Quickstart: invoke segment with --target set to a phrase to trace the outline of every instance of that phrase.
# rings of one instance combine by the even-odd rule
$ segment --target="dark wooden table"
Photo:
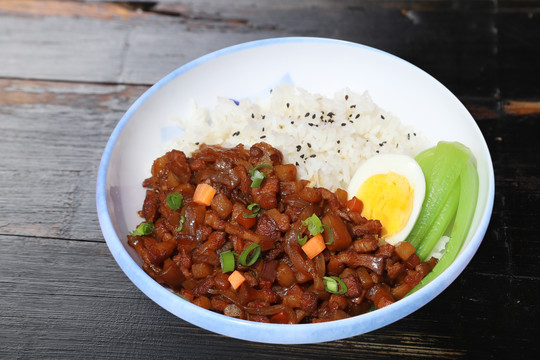
[[[409,358],[532,358],[540,349],[540,320],[538,302],[540,295],[540,173],[538,168],[540,124],[540,1],[455,1],[249,0],[198,0],[147,2],[0,0],[0,358],[184,358],[219,359],[256,358],[264,359]],[[457,95],[473,115],[487,140],[495,166],[496,194],[493,215],[483,243],[465,272],[445,291],[427,306],[391,325],[361,336],[322,344],[288,346],[251,343],[214,334],[176,318],[148,299],[126,278],[110,254],[100,231],[95,206],[95,181],[100,158],[108,137],[126,109],[152,84],[177,67],[208,52],[245,41],[280,36],[319,36],[348,40],[372,46],[402,57],[433,75]]]

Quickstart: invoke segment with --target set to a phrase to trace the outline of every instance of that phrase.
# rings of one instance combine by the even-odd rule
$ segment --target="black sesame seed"
[[[300,157],[301,158],[303,159],[305,155],[303,154],[301,154]]]
[[[345,100],[348,100],[349,96],[347,95],[345,95]]]
[[[340,150],[337,150],[338,153],[340,153]]]
[[[262,132],[266,131],[265,130],[264,126],[262,129]]]
[[[348,121],[351,123],[353,123],[353,121],[351,120]]]
[[[407,136],[408,140],[410,140],[410,133],[408,133]]]
[[[337,140],[337,144],[340,144],[340,140]]]
[[[358,119],[360,116],[360,114],[357,114],[355,117],[355,119]]]
[[[297,162],[295,162],[296,166],[299,166],[299,163]]]
[[[262,135],[261,137],[260,135],[260,139],[262,139],[266,138],[266,135]]]
[[[316,154],[313,154],[309,157],[311,158],[315,158],[316,156]]]
[[[194,144],[198,146],[198,145],[201,143],[197,142]]]
[[[254,114],[252,112],[251,117],[254,118],[255,118]]]
[[[376,153],[379,153],[379,150],[376,150]]]
[[[341,123],[341,126],[346,126],[346,123]]]
[[[333,117],[335,114],[332,112],[330,112],[326,115],[329,117]]]
[[[264,120],[265,119],[265,115],[262,115],[262,119]]]
[[[289,108],[290,104],[288,103],[286,103],[286,107]]]
[[[309,126],[313,126],[315,124],[312,123],[308,123]]]
[[[300,151],[301,149],[301,145],[297,145],[296,147],[297,151]]]
[[[356,108],[356,105],[351,105],[350,108]]]
[[[310,149],[312,147],[310,143],[308,141],[307,145]]]
[[[414,136],[416,136],[416,133],[413,133]]]
[[[291,124],[294,124],[294,121],[291,121]]]
[[[312,117],[312,119],[315,119],[316,118],[316,114],[313,114]]]
[[[379,143],[379,145],[381,148],[384,144],[383,143]]]
[[[380,115],[381,119],[383,119],[384,121],[385,118],[382,114]]]
[[[305,115],[305,117],[311,116],[310,115],[310,114],[308,111]]]
[[[231,135],[233,136],[238,136],[240,133],[240,131],[236,131],[236,132]]]

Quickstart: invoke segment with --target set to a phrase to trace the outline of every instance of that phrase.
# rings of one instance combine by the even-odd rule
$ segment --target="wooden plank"
[[[496,92],[497,84],[495,53],[497,46],[497,35],[494,30],[496,19],[492,4],[481,0],[472,11],[464,5],[458,7],[458,11],[449,11],[446,1],[425,2],[423,7],[409,2],[366,2],[360,6],[354,1],[327,2],[322,0],[297,2],[249,1],[226,3],[218,1],[186,1],[173,4],[162,2],[142,14],[138,11],[122,20],[114,16],[115,10],[105,3],[95,4],[101,13],[111,12],[111,16],[72,16],[58,12],[51,16],[14,16],[0,15],[0,43],[4,56],[0,57],[0,77],[47,79],[73,81],[151,84],[179,66],[206,53],[237,43],[270,37],[291,36],[315,36],[335,38],[357,42],[384,50],[403,58],[432,74],[453,91],[461,95],[491,95]],[[37,61],[20,66],[27,57],[34,57]],[[72,7],[89,5],[82,3],[70,3]],[[71,13],[84,14],[83,10],[77,11],[71,8]],[[46,14],[54,11],[43,9]]]
[[[46,15],[57,8],[39,7],[33,8],[30,13],[16,17],[9,12],[0,15],[0,77],[32,79],[114,83],[151,84],[183,64],[209,52],[237,43],[279,35],[274,32],[264,31],[251,31],[232,29],[226,24],[202,24],[196,21],[187,24],[174,17],[158,15],[152,15],[139,17],[129,16],[125,19],[119,19],[113,16],[107,17],[103,13],[117,11],[107,4],[93,4],[99,9],[86,16],[84,11],[89,4],[79,3],[70,3],[70,13],[59,12],[51,16],[29,16],[41,11]],[[36,60],[31,62],[24,60],[32,58]]]
[[[540,151],[540,144],[537,139],[540,128],[540,116],[510,116],[506,115],[497,121],[486,119],[478,122],[488,144],[494,164],[496,193],[493,214],[488,232],[481,249],[490,253],[475,265],[475,270],[486,273],[494,273],[494,266],[505,266],[510,273],[516,276],[537,277],[540,272],[540,229],[538,225],[538,214],[537,205],[540,201],[540,169],[537,165]]]
[[[510,354],[509,344],[519,345],[519,338],[526,339],[527,332],[534,331],[535,323],[527,320],[532,314],[528,311],[536,305],[540,278],[515,278],[501,269],[498,276],[467,271],[449,288],[432,302],[413,314],[387,327],[359,336],[330,343],[292,346],[255,344],[212,334],[176,318],[152,302],[133,286],[117,266],[104,243],[18,237],[0,235],[0,283],[2,288],[0,320],[0,348],[4,357],[30,357],[37,353],[46,358],[65,358],[76,355],[84,358],[99,357],[147,358],[162,355],[166,357],[182,349],[182,355],[191,358],[207,358],[218,353],[222,359],[236,358],[240,347],[245,354],[257,354],[257,358],[270,359],[278,357],[284,359],[323,359],[329,356],[356,360],[360,355],[376,359],[388,359],[402,357],[439,359]],[[496,281],[502,294],[509,294],[498,301],[493,301],[492,283]],[[480,324],[491,331],[481,334],[474,333]],[[540,350],[537,342],[525,342],[527,348]],[[508,339],[503,344],[501,338]]]
[[[299,346],[268,346],[236,340],[213,334],[182,321],[157,306],[134,287],[117,266],[103,243],[0,236],[0,283],[2,287],[0,322],[1,349],[5,357],[26,357],[37,353],[46,358],[64,358],[78,354],[84,357],[93,357],[97,350],[102,357],[148,358],[154,356],[157,348],[164,353],[173,353],[181,347],[183,356],[191,358],[206,358],[220,352],[221,359],[238,357],[238,347],[244,352],[265,359],[275,358],[292,359],[310,358],[323,359],[328,352],[345,359],[355,359],[359,354],[382,359],[405,355],[430,358],[453,358],[464,354],[464,349],[457,349],[449,332],[425,333],[425,326],[436,328],[437,321],[418,316],[366,335],[331,343]]]
[[[101,154],[114,127],[128,107],[147,88],[109,85],[84,85],[68,83],[9,80],[0,80],[0,128],[4,137],[0,144],[0,152],[5,155],[0,158],[1,193],[0,200],[0,233],[7,234],[78,239],[102,239],[95,208],[95,183]]]

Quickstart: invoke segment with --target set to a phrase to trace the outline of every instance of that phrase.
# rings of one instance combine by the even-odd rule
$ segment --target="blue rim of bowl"
[[[229,54],[253,48],[291,43],[320,43],[358,47],[368,51],[379,53],[405,63],[420,72],[432,78],[435,82],[444,87],[435,79],[416,66],[400,58],[386,52],[360,44],[335,39],[311,37],[285,37],[252,41],[224,48],[203,56],[184,65],[167,75],[151,87],[133,103],[114,129],[104,150],[98,172],[96,188],[96,200],[99,222],[108,247],[114,258],[129,279],[144,293],[163,308],[182,319],[207,330],[224,335],[245,340],[267,343],[298,344],[323,342],[346,338],[366,333],[390,324],[416,311],[437,296],[457,278],[471,260],[481,243],[486,232],[491,217],[494,199],[494,177],[492,161],[485,140],[483,145],[488,155],[486,159],[490,172],[488,180],[488,193],[485,212],[480,220],[480,224],[467,247],[463,249],[459,257],[440,275],[422,289],[387,307],[351,318],[315,324],[300,324],[294,325],[268,324],[236,319],[206,310],[180,298],[157,283],[140,268],[125,249],[115,231],[109,214],[106,193],[106,179],[112,152],[124,128],[141,105],[166,84],[187,71],[213,59]]]

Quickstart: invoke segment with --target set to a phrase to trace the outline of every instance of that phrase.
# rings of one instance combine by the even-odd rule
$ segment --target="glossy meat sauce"
[[[140,215],[155,226],[149,235],[128,235],[128,241],[144,261],[143,269],[155,280],[191,302],[207,309],[235,317],[254,321],[282,323],[306,323],[342,319],[389,305],[405,296],[436,264],[435,258],[422,263],[411,245],[405,242],[398,245],[380,244],[378,238],[382,227],[378,220],[367,220],[361,216],[357,207],[347,208],[348,193],[340,189],[334,192],[321,188],[308,187],[308,181],[297,180],[296,166],[282,163],[281,152],[265,143],[257,143],[248,150],[241,145],[231,149],[203,145],[187,159],[183,152],[173,150],[154,161],[151,177],[145,180],[146,196]],[[254,242],[260,245],[261,255],[252,266],[243,266],[236,260],[235,267],[246,279],[236,290],[228,280],[230,272],[223,274],[219,254],[230,250],[239,255]],[[306,256],[298,241],[299,237],[311,237],[304,220],[314,214],[325,224],[323,235],[326,242],[332,241],[321,254],[311,259]],[[209,207],[191,201],[198,183],[206,183],[218,190]],[[323,277],[338,276],[347,287],[343,295],[326,290]],[[271,165],[259,168],[266,176],[259,188],[253,188],[249,172],[259,164]],[[165,198],[171,193],[183,194],[182,208],[171,210]],[[261,210],[252,218],[242,214],[253,214],[246,206],[255,202]]]

